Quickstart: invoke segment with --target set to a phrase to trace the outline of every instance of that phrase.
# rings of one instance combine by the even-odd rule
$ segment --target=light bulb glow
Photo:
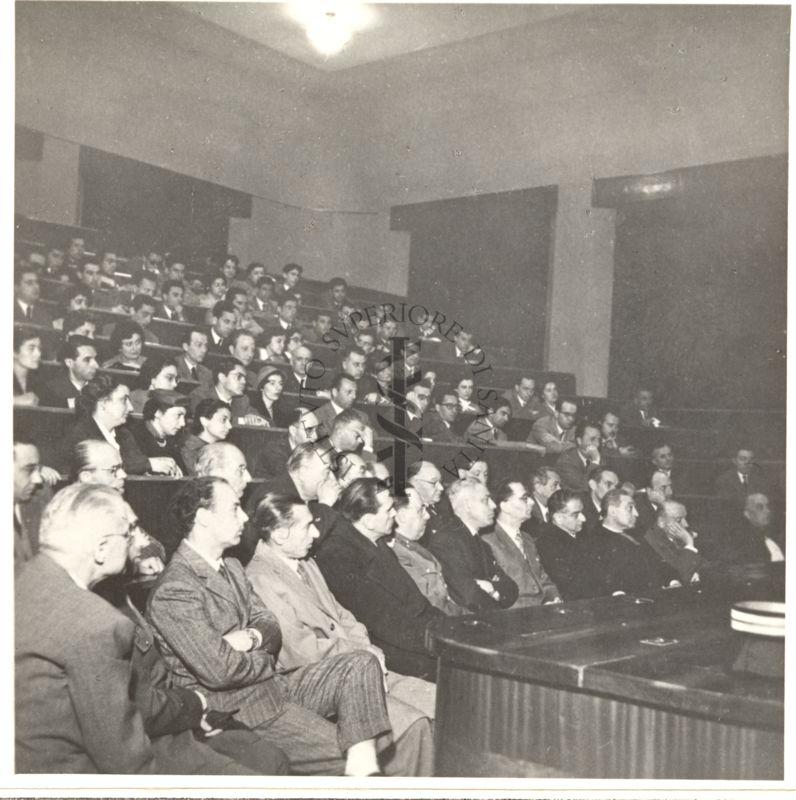
[[[352,31],[333,18],[325,20],[318,20],[312,26],[307,28],[307,36],[315,48],[324,55],[333,55],[340,52],[352,36]]]
[[[373,11],[359,0],[293,0],[287,4],[287,11],[292,18],[304,27],[309,39],[315,48],[325,55],[332,55],[341,51],[354,32],[368,26],[373,20]]]

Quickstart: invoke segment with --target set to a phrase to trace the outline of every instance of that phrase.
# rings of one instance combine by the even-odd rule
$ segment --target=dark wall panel
[[[141,253],[148,249],[177,251],[189,257],[212,253],[220,255],[226,252],[230,217],[249,217],[251,212],[251,199],[248,195],[155,166],[87,147],[81,147],[80,164],[82,203],[81,223],[108,233],[108,245],[126,253]]]
[[[785,365],[787,290],[787,161],[784,156],[746,160],[680,170],[670,176],[671,195],[663,199],[623,202],[617,211],[609,393],[614,397],[628,397],[638,383],[646,383],[656,390],[661,406],[740,408],[785,408]]]
[[[524,365],[543,369],[546,322],[546,299],[557,199],[557,187],[542,187],[532,189],[429,202],[392,208],[391,227],[411,232],[409,279],[409,297],[431,309],[438,310],[474,332],[478,342],[517,348]]]

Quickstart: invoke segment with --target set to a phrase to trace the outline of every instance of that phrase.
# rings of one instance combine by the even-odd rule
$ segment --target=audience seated
[[[579,493],[565,489],[558,489],[549,496],[547,502],[548,521],[538,526],[536,530],[535,540],[537,551],[544,569],[556,586],[563,600],[579,599],[582,595],[580,570],[582,562],[580,555],[583,544],[582,530],[585,523],[585,517],[583,513],[583,502]]]
[[[198,382],[202,386],[211,386],[214,380],[212,371],[207,367],[203,363],[208,351],[208,335],[205,331],[198,328],[192,328],[185,331],[180,346],[184,353],[176,359],[179,380]]]
[[[23,265],[14,270],[14,322],[25,322],[29,324],[50,327],[52,323],[52,319],[48,311],[39,305],[40,291],[39,271],[35,267]]]
[[[639,426],[647,428],[656,428],[663,425],[654,406],[654,395],[652,390],[647,387],[642,386],[637,389],[634,395],[632,402],[626,406],[621,415],[627,424],[631,426]]]
[[[190,393],[190,399],[193,410],[204,399],[218,399],[230,406],[233,425],[246,425],[263,426],[267,425],[267,421],[254,410],[246,393],[246,371],[245,366],[234,358],[228,357],[219,361],[212,371],[215,379],[214,384],[201,384]]]
[[[342,306],[346,301],[347,297],[348,285],[345,279],[340,277],[335,277],[328,282],[327,297],[328,301],[327,306],[337,312]]]
[[[558,411],[559,392],[555,381],[548,381],[544,383],[541,401],[540,416],[548,416],[556,418]]]
[[[95,343],[91,339],[80,336],[72,336],[65,341],[60,350],[59,357],[65,368],[60,374],[41,388],[40,404],[48,407],[74,408],[76,399],[85,384],[94,378],[99,368]]]
[[[535,394],[535,382],[533,378],[522,376],[512,389],[506,392],[501,396],[510,403],[512,418],[529,420],[534,421],[544,414],[543,404]]]
[[[772,526],[772,514],[768,497],[761,493],[751,493],[746,498],[742,514],[735,524],[728,532],[721,557],[722,561],[734,563],[780,562],[785,560],[785,536]]]
[[[655,524],[646,531],[644,538],[660,558],[676,571],[680,584],[685,585],[699,581],[698,570],[704,561],[697,549],[695,539],[696,533],[690,530],[687,518],[687,511],[684,505],[667,498],[660,506],[657,513]]]
[[[166,320],[184,323],[188,321],[183,310],[183,306],[185,290],[185,286],[182,278],[165,280],[161,288],[161,292],[162,302],[155,312],[155,316]],[[185,266],[181,264],[175,264],[171,267],[178,266]]]
[[[650,470],[650,474],[655,471],[661,471],[667,474],[671,479],[674,486],[675,476],[673,473],[675,458],[673,448],[668,442],[662,441],[651,449],[650,460],[651,465]]]
[[[277,477],[284,472],[290,454],[297,445],[306,442],[314,442],[318,440],[320,425],[314,412],[300,407],[289,412],[288,419],[294,420],[288,424],[288,442],[281,440],[269,443],[269,447],[262,449],[256,461],[253,465],[252,471],[255,477],[269,479]]]
[[[453,424],[458,416],[459,410],[458,398],[454,391],[443,390],[435,391],[434,408],[427,411],[423,418],[421,437],[435,442],[458,443],[462,441],[453,428]]]
[[[151,295],[141,293],[134,295],[129,308],[113,308],[114,312],[129,314],[132,321],[138,324],[143,332],[143,336],[145,344],[159,344],[159,338],[150,328],[157,306],[157,302]],[[111,323],[103,327],[103,335],[112,337],[118,323]],[[144,281],[149,282],[148,278]]]
[[[325,344],[324,337],[328,334],[332,327],[333,321],[333,316],[331,312],[322,310],[317,312],[311,324],[303,326],[301,331],[305,341],[310,344]]]
[[[386,669],[434,681],[436,674],[436,662],[425,650],[425,631],[429,622],[444,615],[442,611],[432,606],[399,563],[387,540],[392,531],[393,501],[386,484],[374,478],[363,478],[355,481],[341,493],[339,505],[340,516],[330,533],[318,542],[314,556],[325,580],[338,602],[366,626],[372,642],[385,651]]]
[[[104,290],[112,290],[118,288],[116,276],[117,258],[115,252],[106,250],[98,253],[98,260],[100,269],[99,284],[99,289]]]
[[[303,266],[293,263],[288,263],[282,267],[282,281],[275,286],[274,296],[280,301],[287,296],[293,296],[298,289],[299,282],[303,273]]]
[[[408,487],[403,495],[394,497],[395,520],[394,535],[392,542],[392,549],[399,562],[431,604],[447,614],[455,616],[465,613],[464,609],[452,600],[442,572],[442,568],[436,557],[419,542],[423,537],[430,514],[428,509],[421,500],[419,492],[412,487]]]
[[[13,405],[18,406],[32,406],[39,405],[43,390],[38,372],[42,356],[41,340],[40,336],[34,329],[15,327],[13,334]]]
[[[511,607],[518,598],[518,586],[498,565],[489,547],[479,536],[479,531],[491,526],[494,520],[495,505],[484,485],[470,479],[454,481],[447,490],[453,514],[444,521],[437,532],[429,539],[428,547],[441,563],[444,575],[454,601],[472,611],[481,611]]]
[[[59,316],[52,321],[52,327],[57,330],[63,330],[64,321],[67,314],[74,311],[86,311],[89,307],[92,294],[84,287],[80,285],[67,285],[61,295],[60,303]]]
[[[555,415],[545,415],[539,418],[533,425],[532,432],[527,439],[544,447],[547,454],[559,454],[575,447],[575,425],[578,408],[577,404],[571,400],[561,399],[557,402]]]
[[[253,557],[245,570],[255,592],[278,620],[283,635],[276,666],[285,669],[292,669],[343,653],[364,650],[374,653],[382,666],[387,692],[387,709],[395,739],[394,754],[384,765],[385,775],[431,775],[432,757],[432,735],[429,721],[434,719],[436,693],[433,684],[386,670],[384,653],[370,641],[366,628],[334,598],[314,560],[307,556],[318,534],[311,511],[297,498],[268,493],[259,503],[253,525],[260,539]]]
[[[519,593],[513,607],[537,606],[545,603],[560,602],[561,597],[557,588],[542,566],[532,537],[520,527],[531,518],[532,499],[527,489],[520,481],[505,480],[499,485],[494,494],[494,501],[497,507],[497,516],[494,527],[482,538],[490,547],[499,567],[517,586]]]
[[[407,470],[407,484],[415,490],[429,515],[424,534],[421,536],[420,543],[429,550],[429,543],[436,534],[445,518],[450,515],[450,505],[442,502],[444,488],[440,471],[432,462],[420,460],[410,464]]]
[[[316,417],[321,425],[323,430],[322,435],[330,436],[336,419],[339,414],[352,408],[356,399],[357,389],[357,383],[355,377],[342,372],[335,377],[331,387],[329,401],[314,409]]]
[[[123,370],[139,372],[146,359],[142,352],[144,339],[143,329],[136,322],[124,320],[116,324],[110,339],[110,347],[114,355],[103,363],[103,368]]]
[[[180,448],[177,437],[185,426],[188,402],[188,398],[170,390],[154,389],[150,393],[143,410],[143,425],[137,426],[135,430],[136,439],[143,454],[151,458],[166,457],[172,459],[176,467],[168,474],[181,478],[185,471],[181,458]]]
[[[255,317],[263,327],[267,327],[276,325],[277,317],[277,304],[273,297],[275,282],[273,278],[269,275],[265,275],[255,283],[255,291],[250,302],[250,307]]]
[[[754,451],[747,447],[742,447],[736,450],[732,459],[733,467],[716,478],[715,485],[715,493],[720,496],[734,501],[739,507],[743,506],[748,494],[766,494],[770,492],[770,484],[765,474],[760,466],[754,463]]]
[[[63,320],[62,331],[62,335],[65,340],[74,335],[84,336],[90,339],[94,338],[96,331],[96,323],[92,315],[87,311],[73,311],[67,313]]]
[[[561,489],[561,482],[560,477],[556,471],[549,467],[541,466],[532,475],[532,505],[530,526],[531,530],[548,523],[550,519],[548,504],[549,499],[553,494]]]
[[[602,525],[583,538],[578,555],[577,578],[577,592],[580,597],[597,597],[621,593],[642,594],[660,589],[678,576],[676,572],[658,557],[656,553],[644,539],[638,540],[628,533],[635,527],[638,517],[633,497],[618,490],[608,492],[603,500],[603,518]]]
[[[97,260],[92,257],[85,257],[80,263],[72,276],[74,283],[87,293],[89,305],[93,305],[93,301],[94,293],[99,289],[100,283],[100,268]]]
[[[255,336],[249,331],[239,328],[233,332],[228,341],[228,354],[238,361],[243,364],[246,369],[246,383],[247,389],[252,390],[257,387],[257,372],[251,368],[256,355]]]
[[[574,429],[575,447],[562,452],[556,461],[555,468],[560,477],[563,488],[586,493],[589,489],[589,479],[594,470],[601,464],[600,443],[600,430],[596,424],[583,420],[578,422]]]
[[[406,410],[406,428],[418,436],[422,435],[423,417],[428,408],[432,391],[432,387],[424,381],[420,381],[409,388],[406,393],[405,412]]]
[[[625,441],[620,434],[620,417],[615,411],[607,410],[603,415],[601,420],[600,429],[602,437],[602,450],[607,454],[627,456],[632,456],[636,455],[636,448],[631,444]]]
[[[253,410],[271,427],[284,428],[288,427],[289,421],[289,405],[281,400],[284,388],[284,372],[278,368],[271,366],[265,366],[256,374],[255,385],[257,392],[253,402]]]
[[[664,501],[671,499],[673,494],[671,478],[665,471],[659,470],[652,473],[648,482],[648,486],[635,494],[635,507],[638,517],[638,529],[642,536],[652,525]]]
[[[217,399],[206,399],[199,402],[193,411],[193,421],[190,433],[183,441],[180,452],[181,458],[186,474],[191,475],[196,475],[196,463],[203,448],[207,445],[223,441],[227,438],[232,428],[231,415],[231,410],[227,404]]]
[[[15,575],[35,554],[39,548],[38,526],[29,523],[23,510],[31,505],[35,495],[41,492],[44,482],[42,475],[38,449],[31,442],[23,441],[21,437],[15,437],[13,448],[13,472],[14,564]]]
[[[228,352],[228,339],[237,327],[238,317],[238,310],[229,302],[225,300],[215,304],[210,313],[210,327],[206,332],[207,336],[208,348],[210,352],[225,354]]]
[[[178,383],[178,368],[174,360],[156,355],[148,358],[141,369],[139,377],[139,387],[131,391],[130,398],[133,408],[133,413],[138,414],[142,413],[150,392],[154,390],[175,391]]]
[[[477,404],[471,401],[475,388],[473,378],[469,375],[465,374],[457,379],[454,388],[456,393],[459,406],[459,414],[467,414],[475,416],[483,414],[483,409]]]
[[[337,655],[287,673],[278,673],[274,661],[282,642],[278,621],[252,590],[238,561],[222,557],[225,548],[238,544],[246,517],[232,488],[221,478],[198,478],[182,487],[173,500],[172,514],[183,540],[149,599],[147,617],[176,685],[199,690],[206,694],[209,709],[234,714],[244,724],[255,729],[261,737],[284,748],[294,772],[325,774],[369,775],[379,772],[375,739],[391,730],[385,706],[382,672],[377,658],[364,650]],[[335,715],[336,724],[324,719]]]
[[[285,331],[276,325],[265,329],[262,334],[257,337],[256,342],[259,352],[259,359],[270,363],[288,365],[288,360],[285,352]]]
[[[70,472],[71,455],[75,445],[85,439],[97,439],[107,441],[120,452],[126,473],[141,474],[148,472],[170,475],[177,474],[177,466],[173,459],[168,457],[148,457],[143,454],[134,437],[125,424],[132,409],[129,397],[129,386],[114,377],[101,374],[86,383],[76,401],[75,422],[60,445],[59,470],[64,476]]]
[[[602,519],[602,501],[607,493],[619,488],[619,476],[612,468],[599,464],[591,473],[588,480],[588,496],[583,493],[583,512],[585,519],[585,529],[586,533],[600,526]]]
[[[287,338],[294,332],[296,316],[298,311],[298,302],[295,295],[283,294],[278,302],[277,309],[277,317],[276,326],[283,330]]]
[[[211,309],[219,302],[223,301],[226,295],[228,288],[227,281],[223,275],[214,275],[206,284],[206,292],[197,299],[197,305],[202,308]]]

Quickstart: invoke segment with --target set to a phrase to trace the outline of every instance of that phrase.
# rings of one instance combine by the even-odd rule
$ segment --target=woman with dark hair
[[[120,452],[125,472],[129,474],[143,474],[147,472],[162,474],[172,474],[176,466],[172,458],[147,458],[141,451],[135,439],[125,424],[132,410],[128,385],[113,376],[101,373],[84,386],[76,401],[76,420],[67,433],[60,446],[59,471],[68,475],[73,449],[78,442],[87,439],[105,440]]]
[[[13,333],[13,404],[21,406],[34,406],[39,404],[38,370],[42,355],[40,335],[34,330],[15,326]]]
[[[142,367],[139,375],[138,388],[131,391],[130,396],[134,413],[141,414],[150,392],[155,389],[171,391],[176,390],[178,379],[178,368],[175,360],[155,355],[147,358]]]
[[[213,399],[204,399],[199,402],[194,412],[191,431],[185,440],[180,451],[182,460],[188,474],[195,475],[195,468],[201,451],[206,445],[224,441],[227,437],[232,428],[231,408],[221,400]]]
[[[140,325],[130,320],[124,320],[115,325],[110,341],[111,350],[116,354],[102,365],[105,368],[126,370],[138,372],[144,364],[146,357],[142,355],[142,351],[144,340],[144,332]]]
[[[478,415],[483,413],[477,404],[471,401],[475,388],[473,379],[471,375],[465,373],[459,377],[455,385],[455,390],[458,400],[460,414]]]
[[[84,286],[80,285],[69,285],[64,288],[61,297],[60,317],[52,322],[53,328],[59,330],[63,330],[64,322],[66,317],[70,312],[81,311],[86,311],[89,306],[91,298],[91,291]]]
[[[280,401],[284,388],[284,375],[277,367],[267,366],[260,370],[257,377],[257,393],[252,404],[259,415],[265,419],[270,427],[287,428],[290,423],[289,411]]]
[[[206,286],[207,292],[199,297],[198,305],[204,308],[213,308],[217,302],[224,300],[228,287],[228,281],[224,274],[217,274],[207,281]]]

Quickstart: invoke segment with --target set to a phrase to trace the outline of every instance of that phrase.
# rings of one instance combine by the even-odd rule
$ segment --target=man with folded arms
[[[238,560],[222,557],[224,550],[239,543],[246,517],[235,491],[221,478],[201,477],[184,486],[175,497],[169,510],[177,530],[184,538],[149,598],[147,617],[176,684],[205,693],[210,710],[237,713],[237,719],[286,751],[292,771],[305,774],[341,774],[362,776],[379,773],[375,738],[391,730],[386,711],[381,667],[376,656],[365,651],[347,652],[285,674],[276,668],[276,657],[282,644],[278,621],[253,591]],[[336,724],[326,718],[336,716]]]
[[[260,538],[255,553],[245,571],[255,591],[278,620],[282,633],[282,645],[277,662],[278,666],[287,669],[303,666],[334,655],[361,649],[374,653],[382,664],[387,692],[387,708],[396,742],[395,752],[385,765],[385,773],[392,775],[430,775],[433,757],[431,721],[434,717],[436,690],[433,684],[413,677],[386,671],[384,653],[370,641],[366,628],[335,599],[316,563],[307,555],[319,534],[310,509],[296,496],[269,493],[259,503],[252,526]]]
[[[40,529],[40,552],[25,568],[16,583],[16,772],[20,773],[209,774],[252,774],[285,771],[282,753],[247,730],[222,732],[220,725],[235,725],[229,719],[205,714],[201,695],[170,686],[162,661],[142,628],[91,590],[103,580],[121,573],[134,553],[133,535],[138,525],[133,512],[114,488],[77,482],[58,493],[46,509]],[[238,752],[253,768],[247,768],[228,754]],[[216,746],[217,753],[196,737]]]
[[[428,547],[441,563],[444,575],[454,601],[472,611],[484,611],[511,607],[518,598],[518,586],[498,565],[490,548],[479,536],[479,531],[493,525],[495,505],[483,483],[470,479],[454,481],[447,491],[454,514],[445,520],[436,534],[430,539]]]

